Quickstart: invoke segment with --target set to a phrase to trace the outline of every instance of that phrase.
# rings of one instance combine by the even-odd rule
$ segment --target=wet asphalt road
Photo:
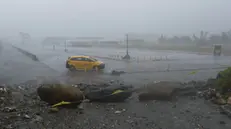
[[[12,46],[8,44],[2,44],[2,47],[0,57],[0,78],[1,84],[7,83],[8,84],[14,84],[19,83],[30,80],[37,78],[35,77],[46,76],[57,76],[58,74],[58,72],[50,68],[46,65],[40,62],[35,62],[21,53],[16,50],[17,49],[12,48]]]
[[[213,77],[215,77],[218,71],[223,69],[212,69],[214,68],[223,67],[231,64],[231,57],[223,57],[215,58],[210,55],[200,55],[183,53],[163,51],[152,52],[150,51],[138,51],[133,49],[131,50],[132,56],[138,56],[141,60],[142,56],[148,57],[148,55],[152,56],[168,56],[168,58],[175,59],[170,61],[151,61],[147,59],[144,61],[138,61],[127,62],[108,59],[109,55],[115,54],[122,53],[123,49],[116,50],[111,48],[68,48],[68,52],[64,52],[64,48],[59,46],[52,50],[52,46],[47,46],[43,47],[35,44],[31,45],[24,45],[14,44],[17,46],[34,54],[39,58],[40,62],[33,62],[30,58],[25,56],[14,49],[9,44],[5,44],[3,50],[2,50],[0,67],[2,68],[1,75],[3,75],[2,79],[7,78],[11,80],[20,81],[28,80],[37,77],[44,76],[49,77],[53,77],[57,79],[65,81],[70,78],[76,82],[84,80],[89,81],[89,78],[108,79],[106,80],[116,79],[123,80],[127,83],[130,83],[138,86],[151,81],[161,80],[174,81],[204,80]],[[106,69],[104,70],[104,74],[95,74],[79,73],[74,76],[69,74],[68,70],[65,67],[65,62],[67,58],[72,55],[88,55],[95,56],[106,64]],[[114,69],[122,70],[128,73],[120,76],[109,76],[110,71]],[[196,71],[196,74],[191,75],[190,73],[195,70],[183,70],[186,69],[197,69],[199,68],[207,68],[204,70],[200,70]],[[167,70],[168,68],[171,72],[162,72]]]
[[[68,48],[68,52],[64,52],[64,47],[60,46],[56,46],[54,51],[52,46],[47,46],[43,47],[39,45],[26,45],[22,46],[18,44],[14,44],[24,49],[36,54],[40,61],[59,73],[60,75],[65,76],[67,75],[67,71],[65,67],[65,62],[68,56],[75,55],[86,55],[95,56],[106,64],[106,68],[103,73],[109,73],[113,69],[123,70],[129,73],[116,77],[109,76],[106,74],[102,74],[94,76],[94,77],[106,79],[119,79],[123,80],[128,83],[136,85],[141,85],[147,82],[158,80],[184,81],[197,80],[202,80],[210,78],[215,77],[218,71],[223,69],[211,69],[214,68],[223,67],[231,64],[231,57],[221,57],[215,58],[210,55],[200,55],[183,53],[164,51],[154,51],[156,52],[148,51],[138,51],[134,49],[130,50],[133,57],[137,57],[141,60],[146,56],[146,61],[137,61],[127,62],[108,59],[109,56],[115,54],[123,55],[123,49],[116,50],[111,48]],[[154,56],[160,57],[168,56],[169,59],[175,59],[168,61],[156,61],[154,62],[147,59]],[[182,69],[197,69],[199,68],[207,68],[204,70],[199,70],[194,76],[189,74],[194,70],[185,71]],[[78,76],[78,79],[82,78],[86,78],[90,74],[81,74],[81,76]],[[166,69],[175,70],[183,70],[183,71],[166,72],[165,73]],[[163,72],[157,72],[161,70]]]

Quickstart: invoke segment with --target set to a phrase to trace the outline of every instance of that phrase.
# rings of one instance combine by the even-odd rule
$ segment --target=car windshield
[[[90,57],[88,58],[93,61],[99,61],[97,59]]]

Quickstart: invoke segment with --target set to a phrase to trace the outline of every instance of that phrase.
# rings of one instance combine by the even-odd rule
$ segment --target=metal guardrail
[[[12,47],[16,49],[23,54],[31,58],[31,59],[35,61],[39,61],[39,60],[36,55],[33,54],[29,52],[17,47],[12,45]]]

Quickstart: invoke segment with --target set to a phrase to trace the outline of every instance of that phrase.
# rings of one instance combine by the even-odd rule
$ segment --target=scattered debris
[[[113,113],[117,114],[121,114],[121,113],[126,111],[126,109],[121,109],[123,110],[118,110]]]
[[[226,123],[227,122],[223,121],[218,122],[223,125],[226,124]]]
[[[228,96],[227,103],[227,104],[231,105],[231,95],[229,98]]]
[[[121,111],[115,111],[115,114],[121,114],[123,112]]]
[[[224,106],[220,106],[220,112],[223,114],[228,115],[226,116],[231,117],[231,106],[229,105],[222,105]]]
[[[133,87],[128,85],[129,86],[121,85],[113,85],[115,86],[110,86],[108,87],[95,90],[90,90],[86,93],[85,94],[86,98],[90,100],[90,101],[105,102],[122,102],[129,98],[132,94],[132,91]]]
[[[20,85],[20,87],[16,87],[17,90],[11,90],[10,87],[2,88],[0,94],[0,111],[5,116],[0,118],[0,128],[14,128],[18,127],[20,121],[20,126],[24,124],[40,124],[40,128],[44,128],[45,124],[49,126],[48,115],[50,121],[54,120],[58,120],[57,116],[65,114],[64,118],[65,117],[69,117],[67,121],[74,119],[66,115],[66,113],[70,112],[76,116],[82,116],[86,119],[85,115],[89,115],[89,105],[94,111],[96,110],[103,111],[106,115],[102,114],[104,118],[102,125],[106,127],[109,125],[118,128],[117,120],[107,117],[112,115],[117,116],[124,116],[129,114],[129,118],[126,118],[125,122],[134,126],[139,125],[139,120],[143,119],[148,120],[145,118],[139,118],[137,114],[131,116],[131,110],[124,107],[123,103],[121,107],[117,107],[119,104],[111,102],[121,102],[128,99],[133,93],[133,97],[130,101],[134,101],[133,98],[137,99],[137,94],[134,93],[133,86],[121,84],[115,80],[111,80],[110,82],[97,84],[86,84],[82,83],[71,86],[52,84],[45,84],[37,88],[37,93],[28,90],[38,86],[32,86],[28,88],[29,86]],[[191,81],[187,83],[169,82],[155,82],[147,85],[141,89],[139,89],[140,93],[138,95],[139,101],[148,100],[154,100],[154,102],[142,104],[144,103],[137,104],[148,108],[152,105],[158,105],[163,102],[155,101],[156,100],[171,100],[178,96],[185,98],[188,96],[197,98],[197,96],[201,98],[203,97],[215,103],[221,104],[220,109],[221,113],[231,116],[231,109],[230,105],[231,97],[227,97],[227,99],[214,88],[206,85],[213,85],[208,83]],[[59,106],[49,108],[49,104],[56,104],[63,101],[64,97],[67,100],[72,100],[73,104],[77,100],[81,100],[81,102],[74,106],[74,110],[65,109],[59,111]],[[195,114],[196,111],[190,108],[180,110],[180,115],[185,115],[189,114],[196,116],[189,120],[199,121],[201,117]],[[171,110],[177,110],[182,107],[174,102],[169,102]],[[84,125],[90,128],[91,120],[80,120]],[[216,124],[227,125],[230,124],[224,120],[221,120]],[[151,112],[158,112],[158,108],[153,108]],[[174,114],[173,118],[180,119],[180,117]],[[196,102],[195,100],[187,99],[187,101]],[[106,102],[109,104],[99,103],[96,102]],[[198,124],[199,129],[204,127]],[[47,110],[49,112],[55,114],[47,114]],[[113,124],[107,123],[109,121],[113,122]],[[156,122],[153,126],[157,127]],[[84,98],[85,94],[87,98]],[[90,114],[96,114],[91,112]]]
[[[25,116],[24,114],[24,118],[28,119],[32,118],[30,116],[26,114]]]
[[[51,108],[48,110],[52,113],[57,112],[60,110],[56,107],[55,108]]]
[[[16,112],[16,110],[17,112],[16,107],[5,107],[3,110],[3,112]]]
[[[211,100],[214,104],[221,105],[225,105],[226,103],[226,101],[222,98],[215,98]]]
[[[6,88],[4,86],[0,86],[0,92],[3,93],[7,92]]]
[[[40,116],[38,115],[34,115],[36,116],[32,119],[32,122],[42,122],[43,120],[44,119]]]
[[[123,74],[127,72],[123,71],[112,70],[111,75],[121,76],[119,75]]]

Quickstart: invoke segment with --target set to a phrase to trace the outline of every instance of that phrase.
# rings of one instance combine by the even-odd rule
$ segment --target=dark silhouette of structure
[[[128,50],[128,34],[126,34],[126,55],[122,58],[125,60],[130,60],[131,57],[130,56]]]

